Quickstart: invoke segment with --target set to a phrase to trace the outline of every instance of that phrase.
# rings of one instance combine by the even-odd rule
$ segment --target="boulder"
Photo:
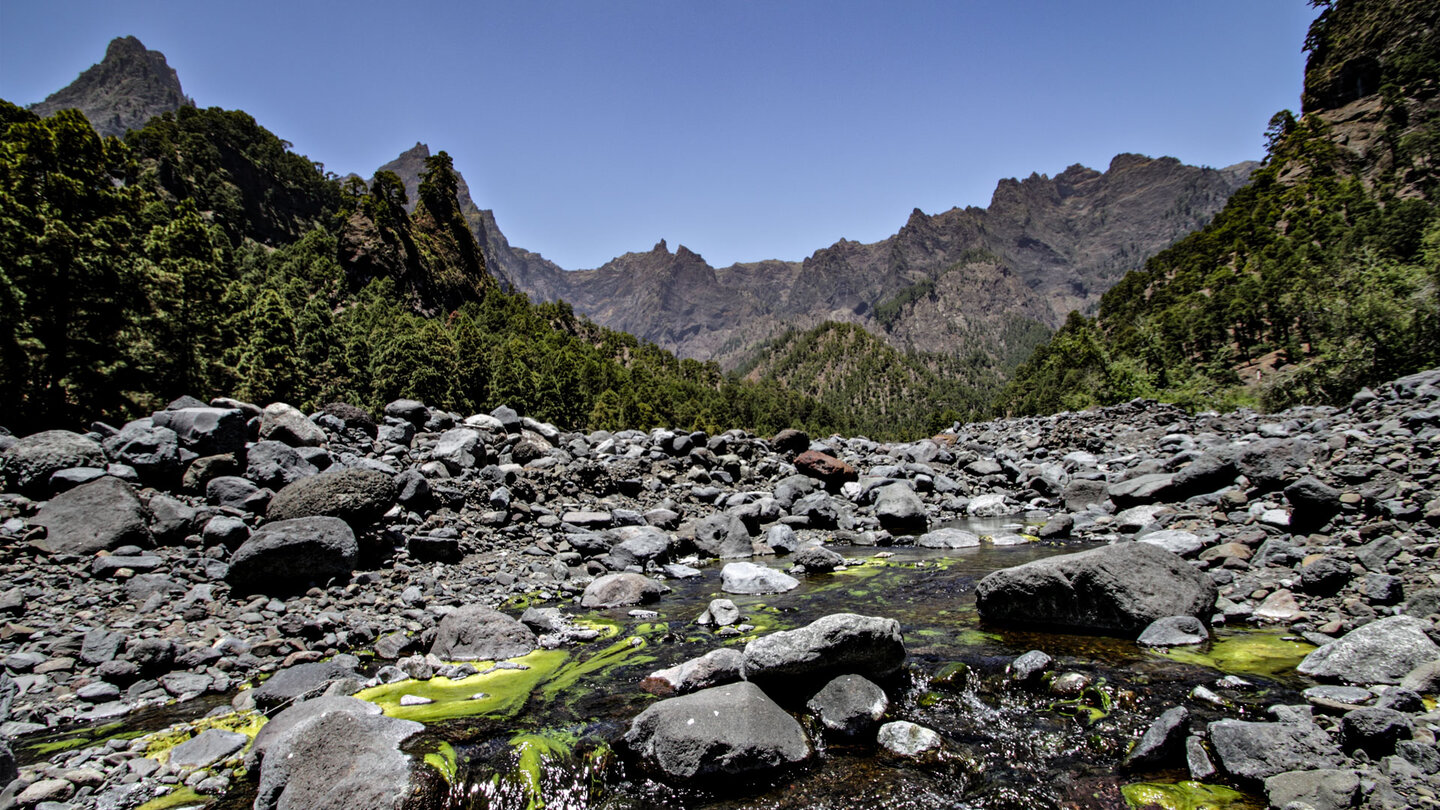
[[[729,513],[718,513],[705,518],[696,524],[694,544],[702,552],[708,555],[725,559],[747,558],[753,555],[753,546],[750,535],[743,522],[739,517]]]
[[[1217,592],[1212,580],[1176,555],[1146,543],[1124,542],[1095,549],[1040,560],[990,573],[977,585],[977,606],[985,621],[1009,625],[1062,628],[1134,636],[1155,620],[1169,616],[1193,616],[1207,622],[1214,608]]]
[[[973,517],[982,518],[989,518],[1002,517],[1010,514],[1016,510],[1009,503],[1004,493],[995,492],[981,494],[971,499],[966,506],[966,512]]]
[[[323,429],[295,407],[282,402],[277,402],[266,407],[262,412],[259,430],[259,439],[277,441],[295,447],[318,447],[327,440]]]
[[[304,477],[318,473],[318,468],[304,459],[294,447],[275,441],[262,441],[256,443],[247,450],[245,478],[260,486],[276,491]]]
[[[799,587],[799,581],[784,572],[761,565],[747,562],[737,562],[725,565],[721,573],[722,583],[721,590],[726,593],[739,594],[769,594],[785,592]]]
[[[643,690],[663,697],[688,693],[741,680],[742,652],[733,648],[726,647],[713,650],[701,656],[686,661],[673,667],[653,672],[640,682]]]
[[[840,676],[832,680],[811,698],[806,705],[807,709],[818,718],[826,730],[841,737],[854,737],[869,731],[877,725],[889,707],[889,701],[884,691],[871,681],[861,676],[852,674]]]
[[[441,620],[430,652],[445,661],[493,661],[518,657],[532,652],[538,646],[535,634],[519,621],[483,605],[464,606],[450,613]]]
[[[47,528],[46,537],[33,541],[34,546],[49,554],[88,556],[102,550],[111,550],[127,545],[148,545],[150,541],[146,512],[130,485],[114,477],[106,476],[53,497],[31,520],[32,524]]]
[[[0,467],[7,489],[20,492],[33,497],[42,497],[47,494],[51,475],[60,470],[78,467],[106,467],[105,455],[101,446],[87,437],[70,431],[50,430],[22,437],[0,453]]]
[[[1262,723],[1227,719],[1211,723],[1208,728],[1213,749],[1223,768],[1236,777],[1257,781],[1289,771],[1313,768],[1339,768],[1345,764],[1345,756],[1324,731],[1312,722]]]
[[[355,668],[357,660],[350,656],[337,656],[331,660],[298,664],[280,670],[252,691],[257,708],[264,711],[320,695],[331,684],[340,680],[360,677]]]
[[[933,530],[920,535],[916,540],[916,546],[927,548],[950,549],[977,547],[981,544],[980,538],[974,533],[956,528],[945,527]]]
[[[626,743],[643,761],[671,780],[707,779],[762,776],[809,759],[812,752],[801,725],[752,683],[741,682],[697,691],[689,695],[665,699],[651,705],[633,720],[624,737]]]
[[[794,463],[796,468],[801,474],[816,479],[832,490],[837,489],[846,482],[858,480],[858,473],[854,467],[845,462],[830,455],[811,450],[805,450],[796,457]]]
[[[104,440],[103,444],[106,451],[112,459],[135,469],[142,478],[155,481],[168,482],[179,474],[181,465],[179,440],[177,434],[169,428],[154,426],[152,420],[147,418],[130,422],[116,434]]]
[[[760,682],[790,681],[794,683],[815,683],[818,679],[843,674],[857,674],[872,678],[882,678],[898,670],[905,660],[906,652],[899,624],[893,619],[843,613],[825,616],[800,629],[772,633],[749,642],[744,649],[744,676],[749,680]]]
[[[771,440],[771,445],[777,452],[789,455],[803,454],[808,450],[811,440],[807,433],[801,430],[787,428],[776,434]]]
[[[378,471],[356,468],[346,468],[324,472],[299,479],[279,490],[268,504],[267,515],[272,520],[286,520],[304,517],[325,516],[339,518],[355,529],[364,529],[381,518],[396,502],[398,490],[394,477]]]
[[[312,584],[324,585],[331,580],[348,578],[354,569],[358,555],[358,545],[353,529],[339,518],[319,516],[269,522],[251,536],[231,556],[227,581],[240,590],[268,592],[307,588]]]
[[[672,546],[671,535],[653,526],[623,526],[606,531],[607,536],[614,542],[609,551],[610,560],[616,568],[624,568],[633,565],[643,566],[653,560],[662,560],[668,557]]]
[[[1159,619],[1147,626],[1137,639],[1137,644],[1149,647],[1167,647],[1197,645],[1202,644],[1209,640],[1208,630],[1200,620],[1192,616],[1172,616]]]
[[[345,696],[322,696],[295,703],[284,709],[266,722],[255,736],[252,746],[246,757],[246,767],[252,770],[263,761],[265,755],[271,745],[291,729],[300,724],[326,713],[341,712],[364,715],[381,715],[381,708],[375,703]]]
[[[340,711],[321,714],[295,726],[271,742],[261,770],[254,806],[258,810],[280,810],[284,808],[307,808],[311,810],[354,810],[358,808],[397,808],[412,795],[417,770],[411,758],[401,751],[401,744],[425,729],[420,723],[378,715],[366,715]]]
[[[1407,715],[1398,710],[1376,706],[1358,708],[1348,712],[1341,718],[1340,730],[1342,741],[1346,750],[1362,749],[1375,761],[1395,753],[1397,745],[1402,741],[1411,739],[1414,731],[1412,722]]]
[[[907,483],[895,482],[879,488],[875,493],[875,513],[883,528],[892,532],[909,534],[924,532],[928,526],[928,518],[923,501]]]
[[[1339,491],[1308,474],[1284,488],[1283,493],[1292,506],[1291,521],[1291,531],[1298,533],[1308,533],[1318,530],[1339,512],[1342,505]]]
[[[1313,651],[1296,668],[1299,673],[1316,679],[1337,680],[1358,684],[1398,684],[1410,671],[1423,664],[1440,658],[1440,650],[1425,632],[1426,622],[1410,616],[1400,615],[1372,621]]]
[[[832,571],[845,565],[845,557],[834,550],[818,545],[807,545],[797,550],[792,559],[794,564],[808,573],[824,573]]]
[[[441,462],[452,475],[458,475],[466,470],[485,465],[487,458],[486,448],[479,431],[469,428],[453,428],[442,433],[437,440],[431,454],[433,459]]]
[[[616,573],[599,577],[585,587],[581,600],[581,606],[587,608],[604,608],[637,605],[656,601],[670,589],[661,583],[636,573]]]
[[[151,418],[154,426],[168,428],[176,433],[182,447],[202,457],[234,453],[244,449],[247,435],[247,418],[242,410],[229,408],[193,407],[155,412]]]
[[[1302,769],[1273,775],[1264,780],[1264,788],[1271,807],[1280,808],[1304,807],[1313,810],[1343,810],[1359,806],[1358,801],[1361,795],[1361,780],[1357,771],[1346,769]]]

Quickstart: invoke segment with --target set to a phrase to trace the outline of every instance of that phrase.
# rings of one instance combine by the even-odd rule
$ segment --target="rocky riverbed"
[[[125,808],[194,805],[277,807],[460,806],[845,806],[861,793],[881,807],[1141,806],[1440,807],[1440,763],[1433,698],[1440,689],[1440,540],[1440,370],[1358,393],[1349,407],[1194,415],[1146,401],[1083,413],[965,425],[916,443],[669,431],[576,434],[505,410],[465,417],[398,400],[380,418],[341,404],[307,415],[288,406],[185,399],[129,425],[0,437],[5,493],[0,499],[0,783],[0,806]],[[542,734],[526,718],[553,711]]]

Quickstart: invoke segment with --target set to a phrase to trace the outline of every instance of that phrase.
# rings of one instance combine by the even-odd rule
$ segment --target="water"
[[[1180,772],[1119,774],[1116,765],[1154,717],[1173,704],[1187,704],[1198,724],[1225,716],[1262,717],[1264,705],[1298,700],[1293,665],[1307,648],[1276,636],[1223,631],[1213,653],[1191,652],[1167,656],[1139,649],[1133,642],[1103,637],[1013,631],[982,626],[975,609],[974,586],[987,572],[1082,548],[1036,544],[950,550],[904,548],[836,547],[847,558],[863,563],[830,574],[803,576],[800,589],[776,596],[738,596],[719,593],[718,562],[699,580],[668,582],[673,591],[652,607],[657,617],[631,618],[628,609],[568,612],[607,631],[608,637],[574,650],[536,653],[526,659],[531,668],[451,685],[437,681],[424,686],[438,703],[423,707],[399,707],[399,694],[418,685],[371,695],[388,713],[427,721],[429,733],[411,751],[436,767],[426,769],[430,804],[446,808],[603,808],[613,810],[632,808],[874,808],[1126,808],[1122,787],[1139,782],[1175,783],[1186,776]],[[616,744],[631,718],[656,699],[637,688],[643,676],[723,645],[741,646],[756,634],[797,627],[837,611],[897,618],[910,653],[906,669],[884,684],[892,700],[888,719],[905,719],[935,729],[948,740],[943,755],[918,762],[878,755],[873,746],[836,744],[809,728],[819,754],[810,765],[770,781],[714,789],[668,785],[653,779]],[[1031,648],[1048,652],[1076,689],[1063,694],[1017,687],[1006,680],[1007,663]],[[731,598],[756,631],[727,639],[693,623],[711,599]],[[1219,710],[1186,698],[1200,683],[1220,693],[1231,705]],[[1216,666],[1244,674],[1251,687],[1224,689]],[[1264,807],[1247,795],[1223,804],[1208,794],[1206,807]],[[1008,520],[964,527],[979,534],[1009,533]],[[241,789],[215,806],[244,808],[254,798]],[[481,702],[464,700],[478,690],[490,696]]]

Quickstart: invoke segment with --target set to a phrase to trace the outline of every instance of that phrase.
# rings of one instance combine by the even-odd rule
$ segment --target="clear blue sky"
[[[800,259],[842,237],[871,242],[896,231],[915,206],[929,213],[987,203],[999,178],[1056,173],[1077,162],[1103,170],[1116,152],[1135,152],[1217,167],[1262,156],[1263,130],[1274,111],[1299,108],[1304,32],[1316,12],[1303,0],[981,0],[856,2],[551,0],[416,2],[260,2],[0,0],[0,97],[23,104],[39,101],[100,59],[110,38],[130,34],[166,55],[188,94],[201,105],[241,109],[331,171],[366,175],[419,140],[450,152],[481,207],[492,208],[511,243],[537,251],[569,269],[593,267],[624,251],[649,249],[661,237],[696,250],[716,265],[767,258]]]

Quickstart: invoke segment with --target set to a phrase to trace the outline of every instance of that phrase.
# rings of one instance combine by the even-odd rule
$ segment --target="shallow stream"
[[[574,648],[537,652],[518,660],[525,669],[504,669],[458,681],[404,682],[361,692],[391,715],[424,721],[431,733],[411,751],[432,765],[429,777],[436,806],[452,808],[714,808],[1018,808],[1259,808],[1265,803],[1231,785],[1196,785],[1182,771],[1122,773],[1117,764],[1152,720],[1174,704],[1190,707],[1194,726],[1221,717],[1261,718],[1268,704],[1300,701],[1293,667],[1312,647],[1274,632],[1219,629],[1209,649],[1160,654],[1114,638],[1012,631],[982,626],[975,609],[974,586],[989,571],[1085,548],[1030,544],[944,551],[909,548],[834,547],[857,564],[830,574],[802,576],[800,589],[774,596],[736,596],[720,593],[717,562],[701,578],[668,582],[673,589],[643,617],[627,609],[566,612],[603,632],[600,640]],[[656,698],[637,687],[643,676],[723,645],[742,645],[757,634],[797,627],[837,611],[899,619],[909,654],[907,668],[885,685],[892,701],[888,719],[905,719],[939,731],[947,740],[942,755],[914,762],[876,753],[873,746],[838,746],[807,725],[819,754],[808,766],[768,783],[676,788],[651,778],[615,746],[631,719]],[[1007,680],[1006,666],[1031,648],[1051,654],[1070,689],[1023,687]],[[712,598],[733,600],[755,630],[728,638],[693,623]],[[166,719],[162,715],[133,719],[98,736],[114,735]],[[241,790],[212,805],[218,808],[248,807],[253,798]],[[168,722],[204,714],[206,706],[176,706]],[[1219,696],[1222,706],[1189,697],[1202,684]],[[400,706],[401,694],[423,695],[434,703]],[[999,524],[966,527],[982,535],[997,533]],[[799,714],[805,695],[782,703]]]

